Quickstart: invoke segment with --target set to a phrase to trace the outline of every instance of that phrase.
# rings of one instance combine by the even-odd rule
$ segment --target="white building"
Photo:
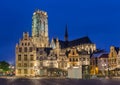
[[[77,79],[82,79],[82,67],[81,66],[79,67],[73,67],[68,69],[68,78]]]

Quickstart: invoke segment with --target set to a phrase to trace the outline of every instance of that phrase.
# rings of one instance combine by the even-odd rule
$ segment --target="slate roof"
[[[108,58],[109,57],[108,54],[103,54],[98,58]]]
[[[92,55],[92,57],[97,58],[108,58],[108,53],[96,53]]]
[[[65,41],[59,40],[59,41],[61,48],[64,48],[71,47],[83,44],[92,44],[92,41],[88,38],[90,37],[86,36],[84,37],[70,41]],[[56,43],[56,39],[53,39],[55,43]]]
[[[73,40],[69,42],[69,46],[74,46],[82,44],[85,44],[92,43],[88,36],[85,37]]]

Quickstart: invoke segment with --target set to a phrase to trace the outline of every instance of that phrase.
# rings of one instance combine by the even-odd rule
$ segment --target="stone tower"
[[[32,22],[32,33],[33,43],[36,45],[34,46],[41,47],[48,47],[49,43],[48,30],[48,17],[47,12],[42,11],[38,10],[33,13]]]

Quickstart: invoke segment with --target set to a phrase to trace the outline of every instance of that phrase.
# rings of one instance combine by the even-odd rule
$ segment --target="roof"
[[[103,54],[98,58],[108,58],[109,57],[108,54]]]
[[[91,57],[98,58],[103,54],[101,53],[96,53],[91,55],[93,56]]]
[[[85,37],[84,37],[70,41],[65,41],[59,40],[59,41],[61,48],[64,48],[71,47],[83,44],[92,44],[92,43],[88,36],[87,36]],[[55,43],[56,43],[56,39],[53,39]]]
[[[69,46],[74,46],[82,44],[85,44],[92,43],[88,36],[84,37],[70,41],[69,44]]]
[[[97,58],[108,58],[108,53],[95,53],[97,54],[93,54],[92,57]]]

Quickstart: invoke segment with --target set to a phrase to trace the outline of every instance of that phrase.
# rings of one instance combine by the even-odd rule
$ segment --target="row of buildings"
[[[91,59],[90,64],[91,62],[90,66],[91,64],[91,73],[89,74],[95,75],[99,75],[100,74],[106,76],[104,75],[111,76],[120,76],[120,51],[119,47],[117,47],[111,46],[110,48],[110,52],[109,53],[104,51],[94,53],[91,55]]]
[[[16,45],[16,76],[58,76],[67,75],[67,72],[68,68],[84,66],[89,66],[90,64],[90,53],[91,53],[96,50],[96,45],[93,43],[91,41],[88,36],[70,41],[68,40],[68,36],[67,27],[66,25],[64,40],[60,40],[57,38],[52,38],[51,42],[49,42],[48,29],[48,17],[47,13],[43,11],[38,10],[33,13],[32,22],[32,37],[31,35],[30,37],[28,32],[25,33],[24,31],[23,36]]]
[[[32,22],[32,36],[30,36],[28,32],[24,32],[23,35],[23,36],[16,45],[16,76],[49,76],[47,77],[56,76],[66,76],[72,73],[68,73],[69,71],[67,70],[77,67],[81,69],[82,77],[84,77],[88,75],[97,75],[101,73],[102,75],[106,75],[106,71],[108,75],[109,70],[114,70],[118,68],[119,68],[120,61],[119,56],[120,58],[120,52],[118,52],[118,49],[114,47],[111,47],[110,52],[109,54],[103,51],[100,51],[96,49],[96,45],[90,40],[88,36],[87,36],[70,41],[68,38],[68,30],[67,32],[68,27],[66,25],[65,29],[64,40],[59,40],[59,38],[52,38],[52,40],[49,40],[48,27],[48,17],[47,12],[46,12],[38,10],[33,13]]]

